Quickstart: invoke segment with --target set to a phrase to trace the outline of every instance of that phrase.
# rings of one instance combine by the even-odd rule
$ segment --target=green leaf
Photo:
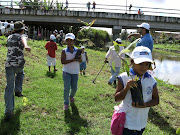
[[[134,44],[140,40],[140,38],[139,38],[134,41],[124,49],[117,55],[122,56],[120,55],[124,52],[126,52],[126,50],[127,50]]]
[[[130,75],[129,70],[130,69],[128,63],[127,62],[124,58],[120,58],[124,61],[124,66],[126,73],[127,71],[128,77]]]

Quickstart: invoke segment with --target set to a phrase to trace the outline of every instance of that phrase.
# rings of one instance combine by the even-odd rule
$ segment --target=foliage
[[[87,29],[83,29],[83,30],[79,32],[77,37],[80,39],[87,38],[91,40],[96,46],[94,47],[98,47],[100,48],[104,47],[107,42],[111,41],[111,39],[109,35],[106,31],[93,29],[94,28],[91,28]]]
[[[127,40],[127,36],[128,36],[127,30],[123,30],[125,31],[122,31],[120,36],[122,40]]]
[[[61,1],[59,4],[57,0],[54,4],[53,0],[51,1],[52,0],[45,1],[47,0],[44,0],[44,3],[43,1],[35,0],[34,1],[30,0],[23,0],[21,4],[21,2],[17,3],[19,2],[15,2],[19,7],[23,9],[23,8],[31,10],[30,9],[36,10],[40,9],[41,10],[49,10],[54,9],[63,10],[67,10],[65,9],[67,8],[63,7],[63,3]]]

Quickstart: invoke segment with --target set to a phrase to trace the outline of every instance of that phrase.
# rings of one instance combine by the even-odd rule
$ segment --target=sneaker
[[[108,85],[111,85],[110,81],[109,83],[108,81]]]
[[[22,92],[15,92],[15,96],[20,97],[24,96],[23,95]]]
[[[64,105],[63,110],[68,110],[69,109],[69,105]]]
[[[85,71],[83,71],[83,75],[85,75]]]
[[[70,103],[74,103],[74,97],[72,98],[70,98]]]
[[[58,69],[54,69],[54,72],[58,71]]]

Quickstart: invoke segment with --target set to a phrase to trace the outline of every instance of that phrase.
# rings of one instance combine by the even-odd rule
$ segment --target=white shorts
[[[51,62],[52,64],[52,66],[56,66],[56,58],[53,58],[48,55],[47,56],[47,65],[50,66],[51,66]]]

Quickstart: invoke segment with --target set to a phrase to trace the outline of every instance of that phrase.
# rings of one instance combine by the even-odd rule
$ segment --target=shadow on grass
[[[56,72],[48,72],[47,70],[46,76],[52,78],[54,78],[56,76]]]
[[[0,135],[17,135],[20,129],[20,117],[21,109],[18,109],[11,119],[8,121],[5,120],[5,116],[1,121],[0,128]]]
[[[163,131],[171,134],[176,134],[176,130],[172,127],[171,126],[166,120],[162,117],[161,116],[158,112],[154,111],[151,107],[150,109],[149,114],[149,119],[151,122],[152,123],[157,126]]]
[[[68,125],[70,128],[69,134],[72,135],[77,134],[80,130],[81,127],[88,127],[88,123],[87,120],[81,118],[79,114],[78,109],[74,103],[72,105],[71,103],[72,113],[71,113],[69,109],[65,111],[64,110],[65,116],[65,121],[67,125],[68,123]]]

